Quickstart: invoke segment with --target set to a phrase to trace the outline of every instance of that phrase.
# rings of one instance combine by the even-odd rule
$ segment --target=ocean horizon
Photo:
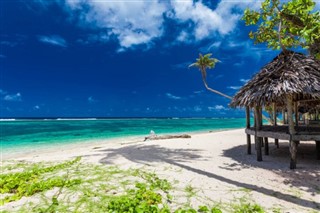
[[[109,140],[118,138],[139,137],[143,137],[148,136],[151,130],[158,134],[174,134],[191,133],[209,131],[216,131],[241,128],[245,127],[245,118],[180,118],[176,117],[148,118],[86,118],[82,117],[74,118],[52,117],[50,118],[4,118],[0,119],[1,153],[6,154],[13,152],[18,152],[22,150],[29,151],[51,147],[82,143],[97,140]]]
[[[144,117],[140,116],[126,117],[102,117],[98,116],[94,117],[80,116],[73,116],[75,117],[69,116],[51,116],[47,117],[0,117],[0,121],[7,121],[26,120],[74,120],[72,119],[79,120],[85,120],[89,119],[93,120],[94,119],[99,120],[118,119],[234,119],[238,118],[240,119],[244,117],[241,117],[194,117],[190,116],[180,117],[169,116],[157,117]]]

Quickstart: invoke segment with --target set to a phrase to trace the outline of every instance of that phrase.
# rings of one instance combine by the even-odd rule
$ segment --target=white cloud
[[[7,92],[1,89],[0,90],[0,95],[4,95],[8,93]]]
[[[222,28],[223,18],[214,11],[207,7],[201,2],[197,2],[195,3],[191,0],[187,0],[185,1],[172,1],[171,3],[173,7],[174,13],[174,17],[178,22],[184,23],[192,21],[194,25],[193,33],[196,40],[201,40],[209,35],[213,32],[218,32],[225,35],[227,28]]]
[[[73,17],[78,19],[82,27],[87,27],[100,29],[108,32],[110,36],[115,36],[119,41],[120,46],[125,49],[135,45],[148,44],[154,39],[161,36],[163,32],[163,27],[162,25],[164,20],[163,15],[167,8],[167,2],[157,1],[101,1],[67,0],[65,4],[66,8],[69,10],[70,14],[79,13],[79,17]]]
[[[182,1],[171,1],[174,13],[174,18],[179,21],[183,23],[192,21],[195,26],[193,32],[196,40],[201,40],[209,36],[214,34],[218,34],[222,36],[226,35],[234,30],[243,13],[243,10],[248,7],[253,8],[259,8],[261,3],[261,2],[252,0],[243,2],[244,1],[236,1],[222,0],[217,6],[215,10],[213,10],[208,7],[201,2],[193,2],[193,0],[186,0]]]
[[[205,92],[202,90],[198,91],[195,91],[192,93],[196,94],[200,94]]]
[[[190,62],[184,62],[177,64],[171,65],[171,68],[174,69],[188,69],[189,65],[193,63],[194,62],[188,61]]]
[[[215,42],[211,44],[207,47],[207,51],[209,51],[213,49],[218,48],[220,47],[222,42],[220,41],[216,42]]]
[[[40,106],[39,105],[35,105],[33,108],[33,110],[39,110],[40,108]]]
[[[84,43],[100,41],[105,42],[115,39],[114,38],[118,40],[120,47],[117,52],[125,51],[129,48],[143,44],[148,48],[153,45],[154,40],[163,36],[165,29],[165,17],[183,25],[177,33],[176,40],[172,44],[193,42],[194,40],[199,41],[203,39],[210,38],[214,35],[224,36],[234,31],[242,15],[245,8],[249,7],[255,9],[260,7],[261,2],[253,0],[239,1],[221,0],[213,10],[200,1],[186,0],[173,0],[169,1],[155,0],[150,0],[146,1],[138,0],[131,1],[127,0],[123,1],[105,0],[101,1],[89,0],[67,0],[63,1],[57,0],[55,2],[64,7],[73,21],[77,21],[79,26],[86,28],[95,29],[101,32],[94,38],[91,37],[78,39],[78,42]],[[221,43],[215,41],[209,48],[219,47]],[[62,44],[51,39],[47,39],[47,42],[53,44]]]
[[[201,112],[202,110],[203,109],[199,106],[194,106],[194,111],[197,112]]]
[[[245,66],[245,63],[243,59],[241,62],[234,63],[234,66],[239,67],[243,66],[244,64]]]
[[[250,79],[240,79],[239,81],[243,83],[247,83]]]
[[[253,59],[258,62],[259,61],[263,58],[266,57],[272,56],[273,58],[274,52],[274,51],[270,49],[263,45],[256,46],[253,41],[249,40],[248,39],[244,41],[240,40],[236,34],[233,34],[221,39],[219,43],[219,50],[215,50],[214,52],[221,51],[225,52],[229,52],[234,56],[240,57],[237,63],[234,63],[232,60],[233,66],[237,67],[246,65],[245,64],[246,58],[250,58]],[[199,49],[202,51],[208,51],[210,47],[210,44],[208,44]],[[227,56],[224,58],[218,58],[221,59],[223,63],[231,59],[231,57]],[[212,46],[211,49],[213,48]]]
[[[18,43],[17,42],[7,41],[2,41],[1,40],[0,45],[11,47],[14,47],[18,45]]]
[[[18,94],[14,94],[10,95],[10,94],[4,96],[3,100],[8,101],[22,101],[22,98],[20,93],[16,93]]]
[[[208,110],[211,111],[216,111],[227,110],[229,109],[221,105],[216,105],[213,107],[208,107]]]
[[[225,76],[221,74],[216,76],[215,76],[213,80],[216,80],[224,77]]]
[[[227,45],[228,47],[232,48],[247,47],[249,45],[248,42],[248,41],[239,42],[235,40],[228,40]]]
[[[183,99],[181,97],[173,95],[170,93],[166,93],[166,96],[170,99],[179,100]]]
[[[97,43],[108,43],[106,42],[110,41],[110,33],[106,32],[99,32],[101,33],[93,34],[89,34],[84,37],[77,40],[78,43],[86,45],[88,44]]]
[[[87,101],[90,103],[94,103],[98,101],[96,100],[95,100],[91,95],[90,97],[88,97]]]
[[[181,31],[177,38],[177,41],[185,43],[189,43],[190,41],[190,35],[189,33],[185,31]]]
[[[67,47],[67,43],[65,39],[60,36],[56,35],[52,35],[48,36],[38,36],[39,41],[52,45],[63,47]]]
[[[237,90],[241,88],[241,86],[229,86],[228,88],[230,89]]]

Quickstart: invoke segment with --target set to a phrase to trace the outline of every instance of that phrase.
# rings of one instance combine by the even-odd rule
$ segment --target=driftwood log
[[[183,134],[181,135],[163,135],[161,136],[153,135],[145,137],[144,141],[151,140],[160,140],[167,139],[182,138],[191,138],[191,136],[187,134]]]

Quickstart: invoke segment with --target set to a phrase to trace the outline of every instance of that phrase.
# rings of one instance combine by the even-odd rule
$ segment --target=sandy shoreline
[[[98,147],[102,147],[114,144],[119,144],[123,145],[132,144],[145,141],[144,140],[147,135],[139,135],[135,136],[130,136],[111,138],[106,138],[94,139],[88,140],[88,139],[75,142],[49,145],[51,144],[46,144],[43,146],[32,148],[34,147],[19,147],[9,151],[10,152],[1,152],[1,160],[22,159],[20,160],[33,159],[37,159],[38,156],[40,156],[39,160],[42,160],[41,156],[48,154],[61,153],[61,152],[66,153],[66,158],[69,158],[69,155],[74,152],[78,152],[80,150],[94,149]],[[187,134],[192,136],[197,135],[207,134],[208,133],[230,131],[231,129],[220,129],[216,130],[207,130],[190,132],[165,133],[160,135],[178,135]]]
[[[208,197],[212,200],[227,202],[237,198],[245,196],[261,205],[270,212],[277,207],[284,212],[315,212],[320,211],[320,161],[316,160],[315,143],[311,142],[302,143],[299,148],[297,169],[293,171],[289,169],[289,150],[287,141],[280,141],[280,146],[278,150],[271,141],[269,156],[263,155],[263,161],[257,163],[254,148],[252,155],[246,155],[246,138],[243,129],[207,133],[194,133],[190,139],[176,139],[140,142],[140,138],[117,139],[111,142],[97,141],[88,145],[65,146],[49,150],[45,152],[29,153],[18,156],[2,156],[6,160],[49,161],[57,161],[70,159],[76,156],[82,156],[83,162],[98,163],[117,165],[123,168],[144,167],[172,180],[178,180],[180,185],[191,185],[199,189],[198,194],[202,197]],[[193,200],[194,205],[201,204],[198,200]]]

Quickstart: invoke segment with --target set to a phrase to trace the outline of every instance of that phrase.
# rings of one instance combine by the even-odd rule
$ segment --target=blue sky
[[[234,117],[244,116],[242,111],[228,108],[229,100],[207,91],[202,84],[200,72],[196,69],[188,69],[188,65],[196,59],[199,53],[211,53],[221,61],[214,70],[209,70],[208,82],[211,87],[232,96],[250,77],[279,52],[267,49],[264,45],[255,46],[247,36],[251,28],[244,26],[241,16],[246,7],[259,8],[260,3],[256,1],[197,1],[187,0],[175,1],[127,0],[111,1],[70,0],[30,1],[0,0],[0,81],[1,117],[131,117],[163,117],[167,116],[180,117]]]

